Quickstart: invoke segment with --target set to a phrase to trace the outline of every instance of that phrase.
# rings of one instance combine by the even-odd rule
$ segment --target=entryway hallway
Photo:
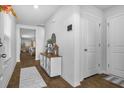
[[[68,84],[65,80],[60,77],[58,77],[50,78],[40,66],[40,63],[39,62],[34,60],[34,58],[32,58],[32,56],[25,52],[26,53],[22,53],[21,56],[21,62],[18,62],[16,65],[15,69],[11,78],[7,87],[10,88],[18,88],[19,87],[20,73],[21,68],[23,68],[35,66],[40,74],[43,78],[45,81],[47,85],[47,87],[51,88],[52,87],[57,88],[61,87],[60,88],[72,87],[72,86]]]
[[[58,76],[56,77],[50,78],[46,73],[40,66],[40,63],[39,62],[34,60],[31,55],[25,52],[26,53],[22,53],[21,56],[21,62],[18,62],[16,65],[15,69],[11,78],[7,87],[10,88],[17,88],[19,87],[20,73],[21,68],[23,68],[35,66],[40,74],[42,76],[46,83],[48,88],[69,88],[73,87],[69,84],[62,78]],[[120,87],[120,86],[113,84],[103,79],[104,76],[107,76],[105,75],[96,75],[92,76],[88,78],[83,81],[82,81],[80,86],[77,87],[79,88],[83,88],[81,87],[88,88],[106,88],[110,87],[111,88],[115,88]]]

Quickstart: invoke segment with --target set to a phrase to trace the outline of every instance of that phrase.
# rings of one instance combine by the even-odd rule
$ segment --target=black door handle
[[[84,49],[84,51],[89,51],[86,49]]]
[[[4,46],[3,45],[0,41],[0,47]]]
[[[8,56],[6,54],[2,54],[1,56],[2,58],[6,58]]]
[[[0,40],[0,47],[4,46],[3,45],[2,41],[1,43],[1,37]]]

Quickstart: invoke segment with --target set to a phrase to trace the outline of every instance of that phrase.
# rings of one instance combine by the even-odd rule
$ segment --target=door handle
[[[0,41],[0,47],[4,46],[3,45]]]
[[[2,54],[1,56],[2,58],[6,58],[8,56],[6,54]]]
[[[110,47],[110,44],[108,44],[108,47]]]
[[[89,50],[85,49],[84,49],[85,52]]]
[[[0,47],[4,46],[3,45],[2,40],[1,42],[1,37],[0,40]]]

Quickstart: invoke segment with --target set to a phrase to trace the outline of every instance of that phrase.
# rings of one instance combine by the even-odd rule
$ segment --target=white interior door
[[[107,59],[108,67],[107,65],[108,69],[109,74],[110,73],[124,78],[124,15],[122,16],[115,17],[109,20],[108,23],[108,40],[107,38],[108,42],[108,45],[107,48],[108,46],[107,50],[108,48],[107,53],[108,51]]]
[[[100,61],[99,58],[100,58],[99,55],[100,57],[99,53],[99,49],[100,45],[99,46],[100,42],[100,23],[96,21],[99,20],[91,16],[88,17],[83,19],[81,25],[83,26],[82,33],[83,31],[82,36],[83,37],[82,40],[83,45],[82,46],[84,47],[82,47],[84,51],[83,51],[84,53],[83,58],[84,58],[82,62],[84,63],[83,66],[84,64],[83,68],[84,66],[84,78],[88,77],[95,74],[99,72]]]

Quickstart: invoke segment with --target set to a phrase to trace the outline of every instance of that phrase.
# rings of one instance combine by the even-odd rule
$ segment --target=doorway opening
[[[29,60],[34,59],[35,61],[36,49],[36,36],[35,32],[37,32],[33,29],[21,28],[20,30],[21,44],[20,55],[22,56],[20,56],[22,61],[23,59],[27,58],[27,60],[31,59]]]

